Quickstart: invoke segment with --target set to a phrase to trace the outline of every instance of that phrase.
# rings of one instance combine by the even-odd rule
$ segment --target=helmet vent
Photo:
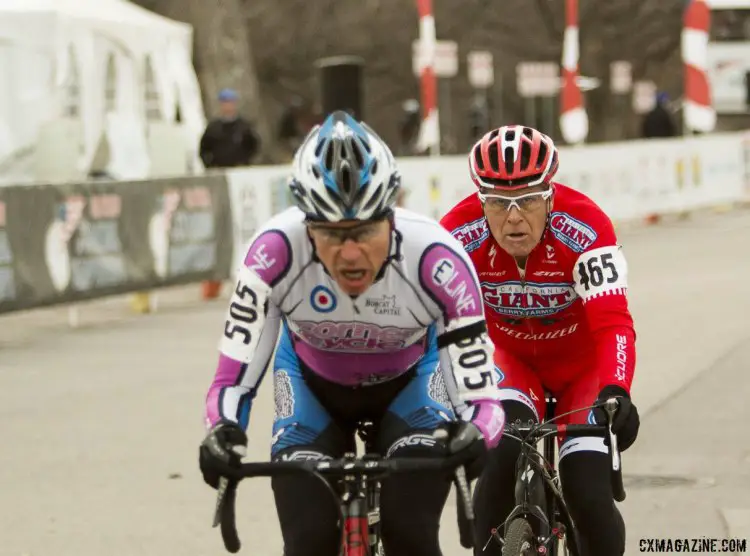
[[[320,157],[323,148],[325,144],[325,140],[321,139],[318,143],[314,152],[316,157]]]
[[[348,143],[354,155],[358,168],[362,168],[364,164],[364,157],[359,145],[358,142],[350,138],[348,141]]]
[[[536,169],[541,169],[546,158],[548,154],[548,148],[545,142],[540,144],[539,153],[537,159]]]
[[[481,149],[478,145],[474,150],[474,155],[475,163],[478,169],[482,171],[485,171],[484,164],[481,154]]]
[[[514,149],[511,147],[506,147],[504,155],[505,169],[506,174],[512,174],[515,160],[514,159]]]
[[[368,211],[374,208],[380,200],[383,192],[383,185],[381,182],[372,194],[366,203],[363,208],[364,211]]]
[[[310,193],[315,205],[322,208],[326,211],[335,212],[334,208],[315,190],[310,190]]]
[[[495,142],[489,146],[488,150],[490,169],[495,172],[497,172],[499,168],[499,149],[497,144]]]
[[[329,144],[329,145],[326,151],[325,158],[325,169],[330,172],[333,168],[333,160],[334,156],[333,149],[333,145]]]
[[[531,159],[531,146],[526,142],[522,142],[521,147],[521,167],[523,170],[527,169],[530,163]]]
[[[352,191],[354,187],[352,180],[351,170],[348,164],[343,164],[341,170],[341,174],[340,183],[342,190],[347,197],[351,196]]]

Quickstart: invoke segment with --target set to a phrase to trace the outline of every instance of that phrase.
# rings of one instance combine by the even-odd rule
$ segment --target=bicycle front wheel
[[[516,518],[511,522],[504,539],[504,543],[502,553],[503,556],[531,556],[536,554],[536,539],[531,525],[524,518]]]

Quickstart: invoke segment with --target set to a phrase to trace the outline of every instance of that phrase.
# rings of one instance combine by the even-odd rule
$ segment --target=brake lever
[[[212,527],[216,527],[220,525],[222,519],[224,507],[227,499],[227,490],[229,486],[229,479],[225,476],[220,476],[218,481],[216,505]],[[245,457],[247,448],[241,445],[231,446],[230,450],[235,454],[241,458]]]
[[[221,518],[222,520],[224,506],[226,502],[226,494],[229,482],[227,478],[222,476],[219,479],[217,491],[217,495],[215,509],[212,526],[214,528],[218,527],[221,523]]]
[[[463,504],[466,517],[469,522],[472,524],[475,518],[472,505],[471,494],[466,474],[465,466],[463,465],[456,468],[455,473],[456,485]]]
[[[455,468],[454,477],[457,489],[465,510],[466,518],[472,523],[474,519],[474,514],[472,505],[471,494],[466,473],[465,465],[460,465]],[[444,429],[438,428],[433,433],[433,437],[443,441],[447,441],[449,437],[448,431]]]
[[[617,442],[617,437],[612,430],[612,424],[619,405],[618,399],[613,397],[606,400],[604,404],[604,408],[608,418],[608,430],[613,461],[613,471],[620,471],[620,454]]]
[[[625,501],[626,496],[623,481],[621,467],[621,456],[617,442],[617,437],[612,431],[612,424],[616,412],[619,406],[619,403],[616,398],[609,398],[604,405],[604,409],[608,416],[608,427],[610,442],[610,450],[612,461],[612,472],[611,479],[614,499],[619,502]]]

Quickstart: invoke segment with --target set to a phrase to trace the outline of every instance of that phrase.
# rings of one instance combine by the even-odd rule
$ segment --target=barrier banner
[[[16,298],[16,289],[15,266],[7,229],[6,230],[7,215],[6,200],[8,188],[0,188],[0,310],[6,305],[13,303]]]
[[[236,271],[242,263],[249,243],[260,227],[273,215],[285,210],[290,204],[287,184],[289,175],[289,165],[273,167],[269,170],[264,167],[252,168],[232,169],[227,172],[227,177],[233,217],[234,252],[232,274]]]
[[[0,294],[0,312],[39,307],[210,279],[222,280],[229,276],[233,247],[230,203],[226,180],[223,174],[197,177],[133,182],[98,182],[78,184],[12,187],[0,189]]]
[[[744,133],[742,142],[743,150],[743,160],[744,164],[743,169],[744,197],[744,202],[750,202],[750,133]]]

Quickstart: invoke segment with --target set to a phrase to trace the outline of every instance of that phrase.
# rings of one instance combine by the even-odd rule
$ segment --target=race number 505
[[[237,334],[242,335],[242,344],[249,345],[252,339],[252,334],[247,326],[257,321],[258,317],[257,308],[257,296],[255,292],[241,282],[238,282],[235,293],[239,300],[233,300],[229,308],[229,317],[226,321],[224,335],[230,339],[234,339]],[[244,301],[248,300],[252,303],[252,307],[241,303],[240,300]]]

